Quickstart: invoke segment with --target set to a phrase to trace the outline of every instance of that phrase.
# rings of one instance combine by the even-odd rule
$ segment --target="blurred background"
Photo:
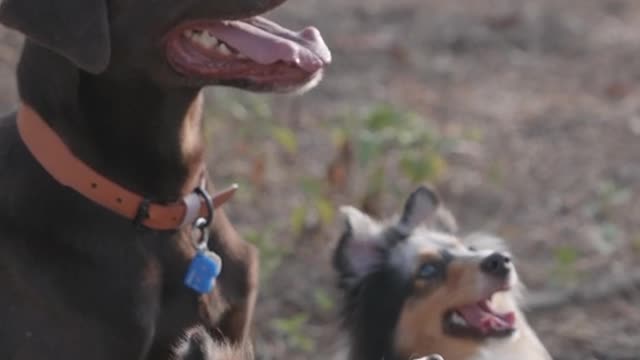
[[[462,232],[489,231],[507,239],[515,255],[520,273],[528,288],[529,319],[556,359],[640,359],[640,94],[640,1],[628,0],[291,0],[269,16],[290,27],[318,26],[333,52],[334,61],[320,86],[302,97],[254,95],[228,89],[208,89],[206,135],[210,148],[210,171],[219,186],[238,181],[242,189],[227,210],[243,235],[260,249],[262,258],[262,286],[255,325],[256,351],[259,359],[338,359],[347,349],[337,316],[339,302],[329,258],[342,225],[335,208],[346,203],[363,207],[378,217],[391,216],[418,182],[432,182],[458,219]],[[0,28],[0,111],[12,110],[16,100],[13,70],[21,40],[17,35]]]

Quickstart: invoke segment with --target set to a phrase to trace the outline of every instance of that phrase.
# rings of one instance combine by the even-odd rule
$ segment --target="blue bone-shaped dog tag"
[[[209,293],[214,287],[216,278],[220,274],[222,266],[222,262],[219,256],[213,252],[199,250],[190,265],[184,280],[185,285],[201,294]]]

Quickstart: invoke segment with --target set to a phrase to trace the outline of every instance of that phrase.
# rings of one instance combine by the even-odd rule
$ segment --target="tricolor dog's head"
[[[334,265],[340,276],[340,285],[346,295],[345,321],[352,337],[352,359],[408,359],[439,352],[446,360],[460,360],[469,358],[488,344],[509,339],[515,333],[520,313],[516,306],[513,295],[518,283],[516,271],[509,255],[499,242],[488,236],[473,236],[462,239],[456,236],[454,231],[437,229],[436,224],[443,210],[437,195],[427,187],[419,187],[406,201],[402,214],[396,219],[380,223],[354,207],[343,207],[342,211],[346,216],[346,227],[334,255]]]

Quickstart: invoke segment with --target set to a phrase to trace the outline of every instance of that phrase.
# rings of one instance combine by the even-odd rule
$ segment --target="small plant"
[[[324,312],[328,312],[332,311],[335,307],[335,303],[333,298],[328,294],[326,290],[320,288],[314,289],[313,296],[315,305],[319,308],[320,311]]]
[[[447,162],[444,155],[451,146],[452,140],[443,135],[425,118],[415,113],[387,105],[380,105],[361,115],[351,115],[340,117],[344,128],[334,129],[332,133],[337,155],[329,166],[329,183],[338,188],[345,188],[342,183],[346,177],[353,183],[362,185],[356,187],[365,209],[372,213],[376,213],[383,193],[389,191],[401,191],[402,187],[424,182],[436,183],[443,179],[447,171]],[[394,179],[393,183],[387,183],[386,179]],[[349,153],[344,150],[353,151],[353,156]]]
[[[243,237],[257,248],[260,253],[260,263],[261,267],[260,275],[263,281],[268,280],[274,272],[280,265],[282,261],[291,251],[276,244],[273,239],[274,237],[274,226],[267,226],[260,231],[253,229],[244,232]]]
[[[309,315],[305,313],[299,313],[286,318],[281,318],[273,320],[271,324],[276,331],[283,335],[289,345],[294,348],[306,352],[312,352],[315,348],[315,343],[313,339],[304,334],[304,328],[308,323],[309,319]]]
[[[554,276],[553,279],[560,285],[565,285],[566,283],[570,283],[577,280],[578,274],[575,268],[575,264],[580,256],[576,248],[566,246],[557,247],[554,251],[555,266],[553,272]]]
[[[441,179],[446,170],[446,161],[442,155],[446,145],[446,139],[430,126],[428,120],[414,113],[397,109],[390,106],[381,106],[374,109],[360,120],[361,126],[351,134],[357,144],[356,150],[359,163],[362,168],[376,169],[375,164],[387,157],[392,159],[395,170],[401,172],[413,182],[421,182],[426,181],[435,182]]]

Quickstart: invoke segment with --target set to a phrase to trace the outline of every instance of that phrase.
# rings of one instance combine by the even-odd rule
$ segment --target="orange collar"
[[[231,198],[237,189],[236,185],[213,195],[210,204],[207,199],[208,194],[197,189],[176,202],[163,204],[151,202],[143,197],[124,188],[103,176],[75,157],[71,151],[55,132],[43,120],[34,110],[25,104],[21,104],[18,111],[17,122],[20,137],[34,157],[49,174],[57,181],[63,185],[71,188],[96,203],[137,223],[156,230],[175,230],[187,225],[192,225],[198,217],[209,219],[213,216],[213,209],[218,208]]]

